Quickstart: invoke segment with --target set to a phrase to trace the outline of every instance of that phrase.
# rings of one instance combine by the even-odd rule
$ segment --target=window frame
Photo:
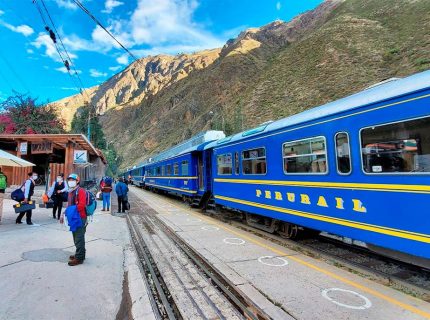
[[[258,146],[260,147],[255,147],[247,149],[242,150],[240,154],[240,166],[242,170],[241,171],[242,175],[246,175],[247,176],[251,175],[262,176],[266,176],[268,173],[268,163],[267,150],[265,146]],[[243,168],[244,168],[243,163],[244,159],[246,160],[259,159],[257,158],[244,158],[243,153],[247,151],[255,150],[258,149],[264,149],[265,156],[266,162],[266,172],[264,173],[253,173],[245,174]]]
[[[189,176],[189,160],[182,160],[181,163],[181,176],[185,176]],[[185,162],[186,162],[187,169],[187,173],[188,174],[184,175],[183,171],[183,167]]]
[[[321,135],[317,136],[314,136],[306,138],[299,139],[288,141],[284,141],[281,145],[282,168],[284,175],[288,176],[289,175],[329,175],[330,171],[329,166],[329,158],[327,140],[325,136]],[[317,138],[323,138],[324,141],[326,161],[326,171],[324,172],[295,172],[289,173],[285,171],[284,160],[286,158],[284,155],[284,144],[288,143],[292,143],[301,141],[306,140],[316,139]],[[302,157],[314,155],[313,152],[312,154],[300,155],[296,157],[304,156]]]
[[[230,157],[232,157],[232,154],[231,152],[227,152],[222,154],[217,154],[216,157],[217,157],[216,168],[217,170],[216,171],[218,176],[229,176],[233,175],[233,162],[231,165],[231,173],[226,173],[220,174],[218,170],[218,157],[224,156],[227,155],[231,154],[230,155]],[[230,158],[232,159],[234,158],[232,158]]]
[[[335,155],[336,163],[336,169],[338,174],[344,176],[351,175],[353,170],[353,166],[351,150],[351,142],[349,133],[345,131],[338,131],[340,132],[336,132],[334,136]],[[348,173],[344,173],[340,172],[338,164],[337,143],[337,135],[339,135],[340,134],[346,134],[348,141],[349,161],[350,169]]]
[[[172,168],[172,164],[167,164],[166,167],[166,176],[172,176],[172,170],[173,172]]]
[[[364,166],[362,148],[362,131],[366,129],[379,127],[387,125],[395,124],[405,122],[429,118],[430,120],[430,116],[421,116],[419,117],[409,118],[396,121],[387,122],[378,124],[371,125],[364,127],[362,127],[359,131],[359,136],[360,158],[360,164],[362,173],[366,175],[375,176],[381,176],[385,175],[394,176],[402,175],[413,176],[421,176],[430,175],[430,172],[380,172],[382,173],[374,172],[367,172],[364,170]]]
[[[179,176],[179,164],[178,162],[174,162],[173,165],[173,175],[175,176]],[[175,165],[177,169],[177,170],[176,174],[175,172]]]

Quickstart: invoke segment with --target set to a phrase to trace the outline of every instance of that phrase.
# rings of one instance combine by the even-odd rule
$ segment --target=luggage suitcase
[[[36,208],[35,202],[34,201],[30,201],[27,203],[19,203],[15,205],[13,205],[13,207],[15,211],[15,213],[19,213],[24,212],[30,210],[32,210]]]

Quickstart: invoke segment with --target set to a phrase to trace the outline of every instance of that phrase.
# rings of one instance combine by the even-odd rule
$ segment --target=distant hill
[[[405,76],[430,68],[430,0],[328,0],[312,11],[306,12],[287,23],[278,21],[265,26],[244,31],[235,39],[229,40],[223,48],[188,55],[147,57],[136,62],[101,85],[90,89],[93,104],[96,105],[108,141],[113,140],[116,148],[124,157],[123,167],[137,163],[150,155],[173,145],[203,130],[224,128],[228,133],[237,132],[269,120],[275,120],[302,111],[356,92],[370,85],[388,78]],[[64,118],[70,119],[83,102],[78,95],[56,102]]]

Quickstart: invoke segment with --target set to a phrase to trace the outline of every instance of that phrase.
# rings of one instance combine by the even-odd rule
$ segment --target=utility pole
[[[92,142],[91,141],[91,122],[90,124],[91,118],[91,106],[92,105],[88,104],[88,122],[87,135],[88,141]]]

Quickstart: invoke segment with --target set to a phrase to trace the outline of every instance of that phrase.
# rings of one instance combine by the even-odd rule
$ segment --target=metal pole
[[[90,118],[91,107],[92,106],[88,105],[88,126],[87,137],[90,142],[91,142],[91,122],[90,124],[91,116]]]

